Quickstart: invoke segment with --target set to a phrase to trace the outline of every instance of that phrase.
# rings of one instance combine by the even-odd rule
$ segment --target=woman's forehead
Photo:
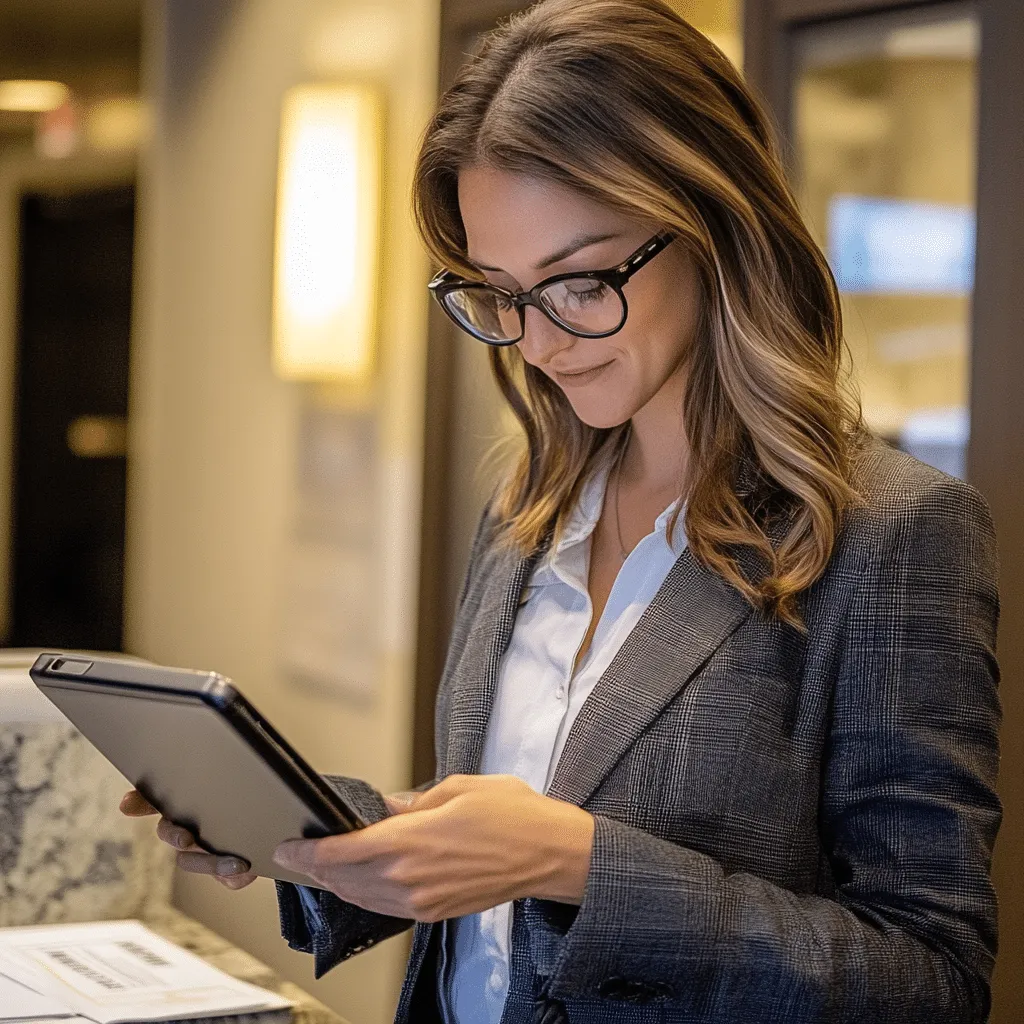
[[[514,173],[484,165],[473,165],[461,171],[459,177],[459,205],[467,240],[468,255],[475,264],[505,269],[513,261],[518,269],[541,268],[557,253],[589,239],[612,239],[636,232],[639,223],[622,214],[558,183],[527,175]]]

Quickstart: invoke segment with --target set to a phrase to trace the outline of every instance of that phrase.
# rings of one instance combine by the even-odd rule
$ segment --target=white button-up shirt
[[[511,640],[502,660],[479,772],[516,775],[541,793],[546,792],[571,728],[579,710],[686,546],[681,513],[670,542],[666,524],[677,502],[670,504],[658,517],[653,531],[637,544],[619,570],[590,646],[575,673],[572,666],[592,620],[593,609],[588,590],[590,540],[603,506],[610,468],[606,465],[595,471],[585,485],[559,545],[538,563],[522,594]],[[438,984],[439,1002],[447,1024],[499,1024],[508,991],[512,906],[509,902],[481,912],[444,922]]]

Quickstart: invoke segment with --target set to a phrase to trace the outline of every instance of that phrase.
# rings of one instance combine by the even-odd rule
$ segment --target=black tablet
[[[226,678],[219,675],[75,653],[43,653],[29,671],[36,685],[108,760],[167,818],[193,832],[200,846],[210,852],[244,857],[257,875],[312,884],[308,878],[285,871],[272,861],[272,852],[285,839],[322,837],[364,827],[366,823],[299,755]]]

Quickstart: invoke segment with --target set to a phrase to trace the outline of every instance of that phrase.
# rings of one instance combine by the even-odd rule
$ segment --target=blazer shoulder
[[[865,588],[893,586],[896,579],[914,579],[939,588],[955,578],[976,588],[995,607],[998,602],[999,561],[993,522],[987,502],[975,487],[924,463],[871,434],[859,440],[855,451],[853,482],[863,501],[847,510],[827,567],[811,589],[810,599],[830,603],[839,591],[850,594]]]
[[[856,519],[873,520],[882,525],[904,516],[917,514],[942,518],[952,515],[973,523],[991,520],[990,510],[983,496],[974,486],[939,470],[896,448],[874,435],[866,435],[857,442],[854,453],[854,485],[863,499],[863,505],[851,513],[851,524]]]

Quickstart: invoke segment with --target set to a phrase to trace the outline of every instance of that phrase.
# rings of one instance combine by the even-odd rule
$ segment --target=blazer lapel
[[[737,591],[700,565],[686,548],[585,702],[572,726],[547,794],[582,806],[624,753],[670,701],[679,693],[753,610]]]
[[[547,794],[582,806],[632,743],[753,611],[740,593],[697,562],[688,546],[673,566],[659,590],[585,702],[569,734]],[[520,557],[511,553],[498,556],[484,574],[481,593],[461,659],[453,671],[448,718],[448,742],[444,757],[444,775],[478,773],[502,657],[510,642],[521,592],[551,540],[550,531],[544,543],[530,555]],[[748,579],[758,579],[767,568],[759,556],[744,548],[735,555]],[[767,531],[774,542],[783,537],[788,520],[784,519]],[[739,494],[752,490],[752,472],[741,474]]]
[[[479,771],[488,720],[493,703],[501,660],[511,638],[520,595],[543,551],[543,546],[528,556],[502,555],[486,575],[473,626],[465,644],[463,656],[453,674],[449,713],[449,732],[444,768],[445,774],[473,774]]]

